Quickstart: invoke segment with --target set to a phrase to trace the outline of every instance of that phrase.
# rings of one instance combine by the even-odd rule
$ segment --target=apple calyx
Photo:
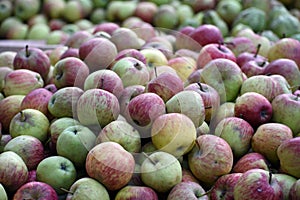
[[[135,62],[133,66],[137,69],[140,70],[142,69],[141,65],[137,62]]]
[[[29,47],[27,44],[25,47],[25,56],[28,57],[30,56]]]
[[[255,58],[257,57],[261,47],[261,46],[260,42],[257,46],[256,51],[254,55],[254,59]]]
[[[66,163],[62,163],[61,162],[60,167],[62,170],[66,170],[67,168]]]

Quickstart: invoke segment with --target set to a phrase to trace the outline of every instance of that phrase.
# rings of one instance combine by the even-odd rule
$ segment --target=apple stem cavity
[[[139,70],[143,69],[142,68],[141,66],[137,61],[135,64],[134,62],[134,67]]]
[[[29,46],[27,44],[25,47],[25,51],[26,57],[29,57],[30,55],[29,50]]]
[[[260,42],[257,46],[256,53],[255,51],[254,57],[256,58],[258,56],[261,46]]]
[[[23,111],[20,111],[20,121],[24,122],[26,119],[26,117]]]

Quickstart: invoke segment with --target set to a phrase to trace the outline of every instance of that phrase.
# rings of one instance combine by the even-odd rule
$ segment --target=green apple
[[[238,15],[242,10],[243,7],[242,6],[240,1],[232,0],[223,0],[219,1],[216,7],[216,10],[220,17],[229,25],[233,24],[232,23]]]
[[[134,14],[137,3],[134,1],[110,1],[107,6],[106,9],[106,16],[109,21],[123,21],[128,18],[132,16]],[[121,8],[123,9],[120,9]]]
[[[166,192],[176,185],[181,182],[182,178],[182,169],[180,164],[178,160],[171,154],[161,151],[157,151],[159,152],[155,152],[148,156],[146,160],[142,163],[141,168],[141,178],[144,184],[152,188],[158,192]]]
[[[89,151],[93,148],[95,144],[96,136],[90,129],[84,126],[80,125],[74,125],[76,126],[72,126],[68,127],[62,131],[57,140],[56,146],[57,154],[64,157],[68,158],[77,168],[84,168],[85,164],[86,157]]]
[[[147,66],[151,69],[155,67],[164,65],[168,65],[168,59],[166,57],[160,50],[152,48],[146,48],[148,49],[143,49],[139,51],[146,57]]]
[[[13,11],[13,2],[9,0],[4,0],[0,2],[0,7],[1,11],[0,12],[1,12],[0,21],[1,22],[5,19],[11,16]]]
[[[34,109],[29,109],[31,108],[22,110],[13,117],[10,123],[9,131],[11,135],[13,138],[22,135],[30,135],[37,138],[38,139],[42,142],[46,142],[48,135],[48,129],[50,124],[48,119],[41,111]]]
[[[0,66],[3,67],[8,67],[12,69],[14,69],[13,62],[15,57],[17,53],[18,52],[12,51],[4,51],[0,53]]]
[[[154,26],[157,27],[167,29],[173,29],[178,25],[179,21],[179,16],[174,7],[170,5],[166,4],[159,6],[155,14],[154,13],[153,22]]]
[[[7,194],[5,189],[1,183],[0,184],[0,200],[8,200]]]
[[[204,12],[203,21],[204,24],[211,24],[216,26],[221,32],[224,37],[228,35],[229,31],[228,25],[227,25],[225,21],[221,18],[216,10],[208,10]]]
[[[65,190],[69,189],[76,179],[77,173],[76,169],[72,162],[68,159],[64,157],[60,156],[51,156],[42,160],[38,165],[36,171],[36,177],[37,181],[45,182],[46,183],[53,187],[58,194],[64,194]]]
[[[26,21],[27,20],[38,13],[40,9],[41,3],[39,0],[17,0],[15,1],[14,2],[14,12],[15,16],[22,20]]]
[[[66,200],[93,200],[95,199],[108,200],[110,199],[109,194],[106,188],[99,182],[94,179],[87,177],[83,177],[74,182],[70,188],[67,195]]]
[[[28,31],[27,38],[27,39],[32,40],[45,40],[48,36],[50,32],[51,31],[49,26],[47,24],[39,23],[37,24],[36,24],[30,27]]]
[[[299,33],[300,28],[300,24],[298,19],[294,16],[291,14],[283,14],[285,15],[280,15],[276,18],[273,20],[269,22],[269,29],[273,31],[279,38],[285,37],[289,37],[297,33]]]

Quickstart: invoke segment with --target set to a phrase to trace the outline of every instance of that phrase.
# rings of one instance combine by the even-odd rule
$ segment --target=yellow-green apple
[[[88,153],[95,145],[96,135],[88,128],[84,126],[80,125],[76,125],[74,126],[70,126],[65,129],[60,133],[58,139],[57,137],[56,147],[57,155],[65,157],[69,159],[74,164],[77,169],[85,167],[85,163],[86,157]]]
[[[262,124],[266,123],[270,121],[272,117],[273,111],[272,105],[268,99],[262,95],[258,93],[254,92],[247,92],[237,98],[235,104],[234,111],[235,117],[237,117],[241,118],[245,120],[254,128],[256,128]]]
[[[13,12],[13,2],[8,0],[3,0],[5,1],[1,1],[0,6],[1,4],[1,10],[2,16],[1,14],[0,20],[1,22],[5,19],[11,16]]]
[[[210,133],[210,128],[207,122],[205,120],[200,126],[196,127],[197,137],[201,135],[208,134]]]
[[[168,66],[171,66],[174,70],[175,68],[176,72],[181,79],[184,83],[187,82],[188,78],[189,77],[191,73],[195,71],[197,67],[196,66],[196,62],[192,57],[182,56],[183,57],[179,56],[180,57],[176,57],[168,60]]]
[[[178,14],[173,6],[166,4],[159,6],[157,10],[154,14],[153,19],[153,25],[156,27],[167,29],[173,29],[177,26],[179,22],[179,18]]]
[[[122,80],[121,79],[116,72],[113,71],[108,69],[102,69],[91,73],[92,74],[89,74],[85,80],[84,85],[84,90],[92,89],[97,88],[105,90],[112,93],[113,94],[118,98],[123,90],[124,89]]]
[[[22,110],[13,117],[10,123],[9,130],[9,132],[13,138],[22,135],[29,135],[35,137],[41,141],[41,142],[45,142],[47,140],[48,134],[48,129],[50,125],[48,118],[40,111],[35,109],[31,109],[30,108]]]
[[[118,51],[119,52],[126,49],[132,49],[130,48],[136,49],[140,49],[143,43],[142,44],[141,40],[135,32],[131,29],[123,27],[121,27],[112,32],[110,40],[116,47]]]
[[[35,137],[28,135],[21,135],[11,139],[4,147],[4,151],[12,151],[19,155],[22,158],[28,169],[29,170],[37,169],[36,168],[40,161],[44,159],[44,148],[43,144],[40,140]]]
[[[4,81],[5,81],[3,91],[5,96],[16,95],[24,95],[28,94],[31,90],[43,87],[44,83],[43,79],[39,73],[26,69],[18,69],[11,72],[6,75]]]
[[[276,178],[271,172],[261,169],[252,169],[243,173],[242,175],[237,182],[234,188],[233,196],[235,200],[244,199],[267,199],[267,198],[276,200],[283,199],[283,192]]]
[[[43,2],[42,9],[43,13],[51,19],[59,18],[62,17],[64,8],[66,3],[64,0],[56,0],[52,1],[50,0],[46,0]]]
[[[55,156],[50,156],[42,160],[38,165],[36,171],[36,177],[37,181],[46,183],[53,187],[58,195],[66,193],[65,190],[70,188],[71,186],[75,181],[77,176],[77,172],[75,167],[71,161],[65,157],[54,155]],[[51,171],[51,173],[48,172]]]
[[[227,142],[223,139],[217,136],[213,135],[200,135],[196,140],[196,145],[194,145],[193,149],[189,152],[188,157],[188,165],[196,178],[200,181],[206,186],[212,186],[218,178],[219,176],[227,174],[231,171],[233,164],[233,158],[234,160],[233,154],[231,148]]]
[[[154,37],[147,41],[141,48],[142,50],[145,49],[156,49],[160,51],[164,54],[167,59],[170,59],[174,57],[173,53],[173,49],[172,45],[168,44],[165,43],[167,42],[159,41],[151,41],[155,39],[154,38],[158,38],[160,37]],[[163,39],[166,40],[168,39]]]
[[[59,46],[53,49],[51,49],[45,50],[46,54],[49,56],[51,65],[53,68],[55,64],[59,61],[61,56],[68,48],[69,47],[62,45],[64,46],[60,45]],[[51,72],[51,69],[50,70]]]
[[[53,93],[48,90],[44,88],[38,88],[29,92],[24,98],[21,104],[21,109],[23,110],[29,108],[38,110],[48,117],[50,117],[51,116],[48,110],[48,103]]]
[[[158,66],[153,69],[150,70],[150,80],[154,79],[155,78],[161,74],[166,72],[168,73],[172,73],[177,76],[178,76],[178,75],[175,69],[172,67],[168,65],[161,65],[163,66]]]
[[[282,142],[277,149],[277,155],[279,159],[280,163],[280,168],[282,171],[299,179],[300,178],[300,174],[299,167],[300,160],[298,155],[300,147],[300,137],[294,137],[296,138],[289,139]]]
[[[299,68],[295,61],[291,59],[285,58],[279,58],[274,60],[267,65],[264,70],[264,74],[278,74],[284,76],[287,81],[292,88],[292,91],[295,91],[300,84],[300,73]]]
[[[106,15],[105,9],[100,7],[98,8],[93,9],[89,17],[90,21],[94,24],[99,24],[103,22],[104,22]]]
[[[2,67],[6,66],[4,67],[8,67],[12,69],[13,69],[13,62],[15,57],[17,53],[18,52],[12,51],[4,51],[0,53],[0,66]]]
[[[99,199],[108,200],[110,199],[109,194],[106,188],[99,182],[89,177],[82,177],[84,178],[80,178],[74,182],[70,188],[68,193],[66,197],[66,200],[79,199]]]
[[[289,200],[295,200],[299,199],[300,195],[300,183],[299,178],[292,186],[290,189],[289,194]]]
[[[141,148],[141,139],[138,131],[131,125],[127,122],[126,121],[116,120],[117,121],[113,121],[108,124],[101,130],[97,136],[96,140],[96,144],[111,141],[119,143],[125,150],[132,153],[136,153],[140,152]]]
[[[233,199],[233,191],[236,184],[240,177],[241,177],[242,173],[231,173],[229,174],[223,175],[218,178],[211,190],[210,195],[210,199],[212,200]]]
[[[81,89],[73,86],[74,87],[67,87],[61,88],[54,93],[51,97],[48,103],[48,109],[51,115],[57,118],[64,117],[76,117],[77,115],[77,107],[76,109],[77,102],[81,95],[85,92]]]
[[[193,147],[195,143],[196,135],[197,137],[196,129],[193,122],[190,118],[185,115],[181,113],[167,113],[159,116],[155,119],[152,125],[151,132],[151,139],[153,144],[158,150],[166,152],[173,155],[177,158],[189,152]]]
[[[49,36],[51,33],[50,26],[49,28],[48,24],[41,23],[37,23],[29,27],[26,39],[31,40],[47,40]]]
[[[205,121],[208,122],[209,122],[214,115],[220,104],[220,98],[219,94],[214,88],[207,84],[198,82],[199,83],[191,83],[187,85],[184,89],[185,90],[190,90],[195,91],[200,94],[203,100],[205,108]]]
[[[84,92],[79,98],[77,104],[77,113],[78,119],[80,123],[87,126],[92,125],[100,126],[102,128],[119,117],[120,109],[119,103],[117,97],[113,94],[105,90],[95,88],[97,89],[91,89]]]
[[[206,45],[200,50],[197,61],[197,68],[204,68],[206,64],[210,62],[210,61],[218,58],[222,58],[226,59],[231,60],[234,62],[236,62],[236,57],[234,53],[227,47],[221,44],[221,41],[218,45],[218,43],[211,43]]]
[[[103,22],[99,24],[95,25],[93,32],[93,34],[97,33],[98,32],[105,32],[109,34],[110,36],[116,29],[120,28],[120,25],[117,23],[109,21],[105,22]]]
[[[223,42],[223,37],[222,33],[218,27],[214,25],[210,24],[202,24],[196,28],[190,33],[187,35],[190,37],[196,41],[197,41],[200,46],[202,47],[208,44],[212,43],[216,43]]]
[[[185,115],[191,119],[194,124],[195,128],[201,126],[205,119],[205,108],[203,100],[201,96],[196,91],[190,90],[184,90],[177,93],[166,102],[166,107],[167,113],[181,113]]]
[[[138,2],[135,10],[134,15],[135,16],[139,17],[141,19],[146,22],[151,23],[153,22],[154,15],[157,11],[158,7],[155,3],[151,2]]]
[[[146,59],[147,65],[149,69],[153,69],[154,67],[164,65],[168,65],[168,60],[166,56],[159,50],[155,48],[146,48],[139,51],[146,57]]]
[[[79,49],[80,45],[86,41],[92,38],[93,38],[93,36],[89,31],[85,30],[81,30],[71,35],[65,43],[66,46],[70,48],[74,48]]]
[[[289,198],[289,194],[291,189],[293,185],[297,180],[296,178],[290,175],[282,173],[277,173],[273,174],[279,183],[279,184],[282,188],[283,194],[283,199],[286,200],[292,199],[293,198]]]
[[[160,74],[156,77],[155,77],[146,84],[146,92],[149,92],[154,93],[158,95],[166,102],[172,97],[179,92],[184,90],[184,84],[180,77],[177,74],[165,72]]]
[[[236,117],[227,117],[223,119],[217,124],[217,125],[214,132],[215,135],[220,137],[224,139],[230,146],[232,150],[235,159],[238,159],[247,153],[251,147],[251,140],[254,134],[254,130],[250,124],[246,121],[243,119]]]
[[[85,164],[86,169],[87,173],[90,177],[95,179],[101,183],[109,190],[118,190],[124,187],[130,180],[133,174],[135,166],[135,161],[133,155],[127,151],[119,144],[115,142],[104,142],[99,144],[98,144],[90,150],[87,156]],[[113,174],[113,176],[110,175]]]
[[[85,80],[89,74],[89,68],[83,61],[78,58],[74,57],[68,57],[58,61],[54,66],[53,75],[54,79],[54,83],[58,89],[65,87],[70,87],[75,86],[81,88],[83,88]]]
[[[1,183],[4,187],[8,194],[13,193],[27,181],[28,175],[28,170],[25,163],[24,162],[20,156],[14,152],[10,151],[5,151],[7,152],[2,152],[0,155],[0,163],[1,161],[0,170],[0,181]]]
[[[122,188],[122,189],[118,191],[115,197],[115,200],[132,199],[130,198],[145,199],[158,200],[158,196],[156,192],[152,188],[145,186],[139,186],[129,185]]]
[[[4,88],[5,82],[5,76],[9,73],[13,71],[13,70],[12,68],[3,66],[4,67],[0,67],[0,91],[2,92]]]
[[[111,70],[115,72],[121,79],[124,87],[126,87],[132,85],[146,85],[148,82],[150,78],[150,74],[146,65],[141,61],[133,57],[124,57],[116,62],[112,67]]]
[[[166,192],[168,191],[176,185],[181,182],[182,178],[182,169],[179,161],[173,155],[166,152],[161,151],[157,151],[148,156],[144,161],[141,166],[141,178],[143,182],[146,186],[150,187],[156,191],[157,192]]]
[[[179,183],[172,188],[168,194],[167,199],[168,200],[182,199],[199,200],[208,200],[209,198],[202,186],[198,183],[194,182],[182,182],[180,183]]]
[[[67,3],[66,1],[62,11],[62,18],[68,22],[71,23],[73,23],[85,17],[85,15],[81,1],[68,1]],[[89,1],[86,2],[90,2],[90,0]]]
[[[21,111],[21,104],[25,96],[23,95],[13,95],[6,97],[0,101],[0,113],[2,113],[0,116],[0,122],[2,126],[2,130],[5,134],[5,132],[9,133],[9,126],[12,118],[20,111]]]
[[[290,59],[296,62],[297,65],[300,66],[300,58],[297,52],[300,51],[300,41],[297,40],[293,38],[281,38],[281,39],[271,46],[271,47],[268,52],[268,54],[267,56],[270,62],[271,62],[277,59],[284,58]]]
[[[251,169],[263,169],[268,171],[269,169],[269,162],[262,154],[255,152],[250,152],[241,157],[234,165],[232,171],[236,173],[243,173]]]
[[[233,102],[225,102],[219,106],[216,110],[215,114],[211,120],[210,119],[209,128],[212,130],[210,131],[214,131],[218,123],[223,119],[227,117],[234,117],[234,109],[235,103]]]
[[[251,146],[253,151],[261,154],[265,156],[266,158],[274,167],[279,165],[279,160],[276,152],[277,152],[278,147],[285,141],[293,138],[293,134],[291,129],[287,126],[283,124],[277,123],[266,123],[261,125],[260,125],[255,132],[253,138],[252,136]]]
[[[14,194],[13,197],[13,199],[41,199],[58,200],[58,196],[56,192],[49,184],[42,182],[36,181],[32,181],[34,182],[30,182],[26,183],[19,188]]]
[[[300,132],[299,121],[299,117],[298,119],[299,113],[298,111],[300,107],[300,99],[299,95],[289,94],[280,94],[273,99],[272,104],[273,110],[272,121],[274,122],[281,123],[286,125],[292,130],[294,135],[298,134]]]
[[[25,38],[25,36],[27,33],[28,27],[22,25],[24,24],[22,22],[18,17],[14,16],[10,16],[3,20],[3,22],[1,22],[0,31],[0,37],[3,38],[7,38],[9,33],[13,30],[16,25],[17,25],[21,26],[22,32],[19,36],[23,39]],[[24,33],[25,35],[23,35]],[[11,35],[10,36],[11,38]]]
[[[211,60],[203,69],[200,74],[202,81],[211,86],[219,92],[220,98],[221,103],[228,101],[234,101],[237,97],[239,93],[241,86],[243,82],[243,77],[242,72],[239,66],[234,62],[230,60],[223,58],[216,58],[218,59]]]
[[[23,21],[25,21],[32,17],[33,16],[37,14],[38,14],[39,11],[41,6],[41,2],[37,0],[16,0],[14,3],[14,15]]]
[[[2,199],[3,200],[8,200],[7,193],[5,189],[1,183],[0,184],[0,195]]]
[[[115,44],[109,40],[105,38],[101,37],[95,37],[90,39],[89,39],[82,43],[79,48],[79,55],[80,59],[84,61],[90,69],[90,73],[100,69],[104,69],[108,67],[114,60],[117,54],[117,49]]]
[[[215,8],[217,12],[224,21],[229,25],[231,25],[240,12],[242,11],[243,7],[242,3],[238,1],[225,0],[221,0],[216,4],[216,8]]]
[[[127,1],[128,2],[118,1],[109,1],[106,8],[108,10],[106,11],[107,19],[110,21],[123,21],[128,18],[134,15],[135,10],[136,8],[137,2]],[[120,7],[121,5],[122,9],[120,11]]]

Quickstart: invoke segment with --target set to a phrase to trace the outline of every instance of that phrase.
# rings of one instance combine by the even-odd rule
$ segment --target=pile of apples
[[[156,200],[160,199],[175,200],[188,199],[219,200],[223,199],[248,200],[283,199],[296,200],[300,198],[300,54],[298,1],[293,2],[285,1],[228,0],[192,1],[160,0],[142,1],[52,0],[46,1],[23,0],[0,1],[0,8],[9,13],[1,15],[0,36],[6,39],[44,39],[49,44],[60,44],[53,49],[44,50],[28,45],[16,52],[2,50],[0,57],[0,200],[45,199],[49,200],[66,199],[104,199],[139,199]]]

